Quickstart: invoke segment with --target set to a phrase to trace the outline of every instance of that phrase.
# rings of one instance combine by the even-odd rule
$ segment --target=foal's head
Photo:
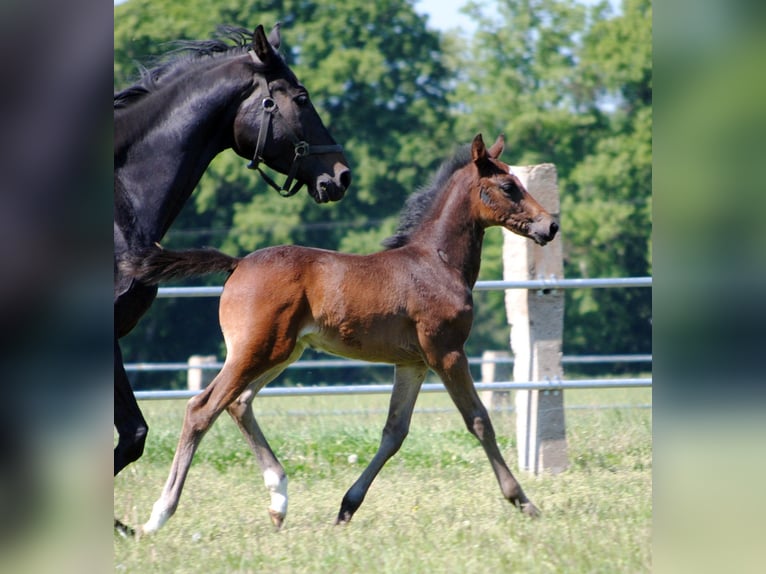
[[[489,149],[485,146],[481,133],[474,138],[471,151],[472,163],[478,171],[478,180],[471,190],[473,202],[473,209],[477,211],[476,216],[486,227],[499,225],[515,233],[533,240],[540,245],[544,245],[554,238],[558,230],[558,224],[553,216],[544,209],[527,191],[519,179],[512,173],[507,165],[497,159],[502,151],[502,140],[500,139]]]

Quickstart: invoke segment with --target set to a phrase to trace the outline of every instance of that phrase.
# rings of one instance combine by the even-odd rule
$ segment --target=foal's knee
[[[383,430],[381,440],[382,445],[387,445],[389,451],[393,453],[397,452],[402,445],[409,432],[409,425],[402,423],[396,424],[386,424]]]
[[[494,432],[490,421],[486,413],[484,414],[477,414],[470,420],[466,421],[469,432],[475,435],[479,440],[483,442],[486,440],[494,438]]]

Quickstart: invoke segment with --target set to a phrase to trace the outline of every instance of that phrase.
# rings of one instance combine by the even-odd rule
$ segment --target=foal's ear
[[[258,58],[265,66],[269,66],[273,59],[276,55],[272,46],[267,39],[263,26],[259,24],[254,31],[252,39],[252,48]],[[277,28],[277,36],[279,35]]]
[[[488,155],[494,159],[498,159],[501,155],[504,149],[505,140],[505,136],[501,133],[496,140],[488,150]]]
[[[475,164],[479,166],[485,163],[489,158],[486,147],[483,140],[481,133],[478,133],[475,137],[472,143],[472,160]]]

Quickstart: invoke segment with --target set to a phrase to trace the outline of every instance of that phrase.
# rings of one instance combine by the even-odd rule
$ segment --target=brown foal
[[[299,358],[306,347],[354,359],[395,364],[395,377],[388,416],[377,453],[343,498],[335,523],[347,523],[363,502],[368,489],[388,459],[397,452],[407,435],[416,398],[429,368],[439,375],[468,428],[482,444],[504,497],[528,516],[539,514],[504,461],[487,412],[475,390],[464,348],[473,320],[472,289],[478,277],[484,229],[499,225],[543,245],[555,238],[558,222],[529,195],[519,180],[498,157],[503,147],[502,138],[488,150],[478,134],[469,149],[444,163],[429,187],[409,198],[397,233],[384,242],[385,250],[371,255],[356,255],[298,246],[278,246],[260,250],[238,259],[211,249],[174,252],[158,249],[133,262],[130,272],[146,284],[209,272],[231,272],[220,299],[220,322],[228,352],[222,369],[207,388],[189,401],[176,453],[165,487],[142,531],[157,531],[174,513],[196,448],[219,414],[226,410],[242,431],[258,461],[271,496],[269,513],[275,526],[282,526],[287,510],[287,477],[254,418],[251,404],[258,391]]]

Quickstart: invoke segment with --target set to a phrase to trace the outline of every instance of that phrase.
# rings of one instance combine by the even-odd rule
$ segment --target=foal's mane
[[[139,66],[140,79],[133,85],[119,92],[114,95],[114,109],[124,108],[152,92],[157,90],[159,85],[189,70],[193,66],[203,66],[212,58],[220,58],[243,53],[251,47],[252,31],[242,27],[223,25],[219,25],[216,30],[214,38],[207,40],[179,40],[169,43],[177,47],[164,54],[153,59],[155,65],[150,68]],[[264,67],[261,71],[266,71]]]
[[[398,227],[393,235],[382,241],[382,245],[387,249],[392,249],[404,246],[409,242],[411,236],[419,227],[433,206],[442,195],[446,188],[447,181],[457,170],[465,166],[471,159],[471,147],[467,145],[459,148],[451,158],[444,161],[426,186],[421,188],[408,198],[400,214],[400,219]]]

